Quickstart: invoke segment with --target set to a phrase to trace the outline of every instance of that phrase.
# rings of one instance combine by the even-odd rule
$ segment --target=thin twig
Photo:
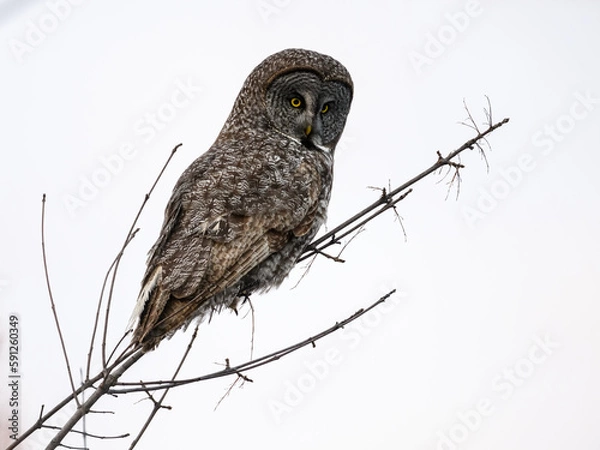
[[[484,108],[483,110],[486,117],[486,122],[487,124],[491,124],[493,123],[492,110],[491,101],[488,95],[485,95],[485,96],[487,103],[487,108]]]
[[[244,300],[248,302],[251,316],[251,330],[250,349],[250,353],[249,357],[251,361],[254,356],[254,349],[255,327],[255,310],[252,303],[251,299],[248,295]],[[222,402],[230,393],[239,380],[241,379],[244,381],[252,381],[245,377],[241,374],[238,374],[238,378],[231,384],[224,395],[219,399],[214,409],[215,411]],[[226,362],[225,366],[228,368],[230,367],[230,363],[229,358],[226,358]]]
[[[64,448],[70,450],[89,450],[88,448],[76,446],[72,446],[65,444],[60,443],[59,447]]]
[[[49,299],[51,304],[51,308],[54,319],[60,342],[73,394],[73,398],[79,407],[79,401],[75,392],[76,390],[66,347],[60,324],[52,291],[48,269],[45,239],[45,218],[46,198],[46,194],[43,194],[42,200],[41,235],[42,259],[43,259],[44,273]]]
[[[138,230],[137,229],[130,232],[127,237],[128,238],[123,245],[115,261],[114,267],[109,287],[109,291],[105,309],[105,314],[103,332],[101,347],[102,347],[102,365],[104,368],[108,364],[109,358],[106,357],[107,338],[109,318],[116,279],[121,259],[127,246],[135,236]],[[110,355],[114,354],[117,348],[114,348]],[[120,343],[123,340],[119,340]],[[137,216],[135,220],[137,221]]]
[[[352,241],[360,234],[365,231],[365,230],[364,226],[362,226],[358,228],[354,234],[348,241],[344,243],[342,247],[338,253],[335,258],[341,261],[342,262],[346,262],[340,258],[342,254]]]
[[[303,273],[298,280],[292,287],[291,289],[296,289],[308,274],[310,271],[314,262],[315,262],[318,255],[324,256],[325,258],[330,259],[338,263],[345,263],[346,261],[340,257],[344,251],[353,240],[361,233],[366,229],[362,225],[354,234],[349,240],[344,243],[341,249],[336,256],[330,255],[329,254],[319,250],[316,250],[312,258],[303,269]]]
[[[221,403],[229,396],[233,389],[240,380],[240,379],[244,380],[243,379],[242,376],[237,376],[239,377],[235,379],[233,383],[231,383],[226,391],[216,404],[213,410],[213,412],[217,410]]]
[[[481,134],[480,130],[467,105],[465,99],[463,99],[463,104],[464,108],[467,113],[467,119],[459,123],[469,128],[475,130],[479,134]],[[492,111],[490,99],[486,96],[488,107],[484,109],[484,114],[486,118],[486,124],[489,128],[493,124],[492,117]],[[489,173],[490,166],[485,152],[478,140],[475,145],[478,149],[480,154],[486,165],[486,171]],[[482,140],[488,148],[491,148],[490,144],[484,136]]]
[[[104,440],[105,439],[109,440],[112,439],[122,439],[131,435],[128,433],[117,435],[110,436],[98,435],[90,433],[77,430],[72,430],[71,432],[76,434],[80,434],[86,437],[86,436],[91,438]],[[44,425],[41,427],[45,429],[60,430],[61,427],[49,425]],[[84,444],[83,448],[87,448],[87,444]]]
[[[225,398],[229,396],[236,384],[241,380],[242,387],[245,382],[252,382],[254,381],[243,374],[237,371],[237,377],[217,403],[212,411],[216,411]],[[226,360],[226,368],[230,369],[230,362],[228,358]]]
[[[108,361],[111,361],[116,353],[116,352],[127,337],[130,333],[130,331],[126,331],[122,336],[117,343],[110,354],[109,353]],[[120,356],[116,358],[117,363],[121,358],[121,356]],[[122,355],[129,347],[128,347],[120,354]]]
[[[465,167],[461,162],[461,155],[457,155],[458,162],[451,162],[445,166],[446,170],[442,178],[437,182],[440,183],[447,177],[450,172],[453,172],[453,175],[450,181],[447,182],[448,187],[446,195],[445,200],[447,200],[450,194],[453,185],[456,183],[457,187],[456,199],[458,199],[460,192],[460,188],[462,180],[460,176],[460,170]],[[441,153],[437,151],[438,158],[442,159],[444,158]],[[444,169],[443,168],[439,168],[440,172]]]
[[[157,403],[147,390],[146,391],[150,399],[152,399],[154,403],[153,409],[149,416],[128,449],[132,450],[137,444],[160,409],[164,407],[162,403],[165,399],[170,389],[166,388]],[[194,342],[197,336],[198,330],[198,326],[197,324],[192,335],[192,336],[179,364],[172,377],[171,381],[174,382],[179,373],[192,348]]]
[[[96,313],[94,322],[90,341],[90,345],[87,358],[86,375],[86,379],[90,377],[91,364],[93,356],[94,344],[98,328],[100,324],[100,318],[102,309],[102,305],[105,291],[109,278],[113,268],[117,261],[118,255],[116,256],[109,267],[104,277],[103,283],[97,305]]]
[[[86,420],[87,416],[88,415],[84,415],[82,418],[82,434],[83,448],[88,448],[87,443],[87,437],[88,437]],[[80,369],[80,383],[83,384],[83,372],[81,368]],[[84,402],[85,404],[85,392],[84,390],[81,394],[83,404]]]

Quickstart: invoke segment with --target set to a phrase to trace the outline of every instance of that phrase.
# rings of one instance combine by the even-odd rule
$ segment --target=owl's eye
[[[294,108],[298,108],[301,107],[302,103],[302,101],[301,99],[297,97],[293,97],[290,101],[290,103]]]
[[[321,112],[322,114],[326,114],[329,110],[329,103],[327,103],[322,107]]]

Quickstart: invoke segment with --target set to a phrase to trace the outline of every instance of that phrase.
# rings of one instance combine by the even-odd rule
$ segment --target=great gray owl
[[[353,84],[347,69],[332,57],[304,49],[287,49],[268,57],[253,70],[246,80],[220,133],[211,148],[192,163],[179,178],[166,209],[160,236],[150,251],[142,286],[133,315],[133,342],[149,350],[196,318],[201,320],[227,307],[235,309],[240,298],[253,292],[263,292],[280,285],[324,222],[331,191],[334,150],[344,128],[353,95]]]

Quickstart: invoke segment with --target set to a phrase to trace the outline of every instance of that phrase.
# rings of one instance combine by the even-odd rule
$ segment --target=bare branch
[[[87,441],[87,436],[88,438],[86,419],[87,415],[84,415],[82,419],[82,438],[83,448],[87,449],[88,448]],[[80,367],[80,383],[83,384],[83,371]],[[85,392],[84,390],[81,394],[82,398],[82,402],[85,402]]]
[[[366,308],[359,310],[350,316],[321,332],[302,341],[255,359],[236,366],[228,367],[220,371],[197,377],[180,380],[165,380],[145,382],[143,384],[136,382],[117,382],[114,386],[123,386],[123,388],[118,387],[108,391],[113,394],[122,394],[132,392],[144,392],[148,391],[169,389],[173,387],[185,385],[201,381],[239,374],[268,364],[309,345],[314,347],[316,342],[349,324],[385,301],[397,291],[394,289],[383,296]]]
[[[128,433],[117,435],[110,436],[100,435],[90,433],[77,430],[72,430],[71,433],[79,434],[96,439],[106,440],[115,439],[123,439],[131,435]],[[61,428],[57,426],[47,425],[42,425],[42,428],[47,429],[56,430],[60,430]],[[85,444],[82,448],[88,448]]]
[[[139,229],[132,229],[127,236],[127,238],[115,260],[112,271],[112,275],[109,287],[109,290],[107,302],[105,310],[105,315],[102,342],[102,366],[106,367],[108,363],[109,359],[107,359],[106,354],[107,336],[110,310],[116,279],[121,259],[127,246],[135,236]],[[147,201],[148,195],[146,195],[143,205]],[[137,218],[136,216],[134,223],[139,218],[139,212]],[[114,350],[111,354],[114,354]]]
[[[76,390],[64,339],[61,328],[52,291],[48,269],[45,239],[45,220],[46,198],[46,194],[43,194],[42,200],[41,227],[41,238],[42,256],[44,269],[44,273],[49,299],[51,304],[51,308],[54,319],[60,342],[67,370],[68,376],[71,386],[73,394],[73,398],[79,407],[79,401],[75,392]]]

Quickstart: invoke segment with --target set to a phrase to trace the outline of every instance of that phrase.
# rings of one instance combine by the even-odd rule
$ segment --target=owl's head
[[[312,51],[300,49],[289,49],[271,55],[255,68],[246,81],[240,93],[228,122],[243,119],[245,126],[265,127],[301,144],[308,149],[333,152],[345,125],[353,95],[353,84],[350,75],[345,67],[332,57]]]

